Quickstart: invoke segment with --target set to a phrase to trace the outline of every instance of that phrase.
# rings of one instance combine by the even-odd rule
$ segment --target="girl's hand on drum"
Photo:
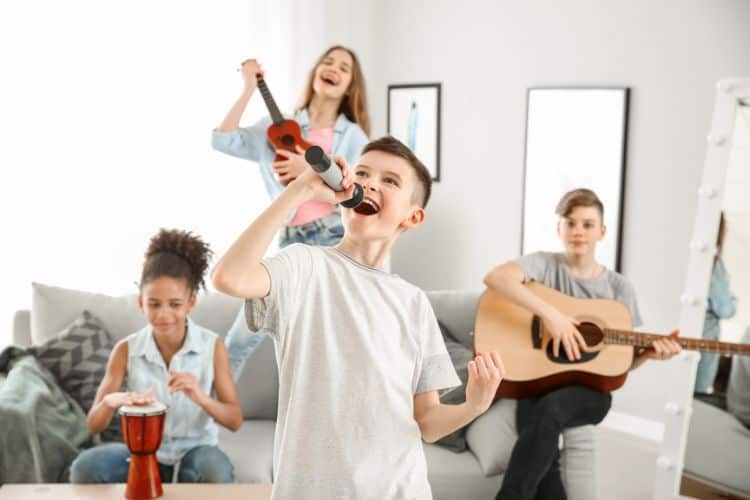
[[[171,377],[168,383],[168,388],[170,393],[178,392],[182,392],[192,400],[197,403],[204,394],[201,388],[195,375],[189,372],[178,372],[170,368],[169,373]]]
[[[110,393],[103,397],[103,402],[109,407],[115,410],[124,405],[146,405],[154,402],[155,389],[152,388],[145,393],[127,392],[116,392]]]

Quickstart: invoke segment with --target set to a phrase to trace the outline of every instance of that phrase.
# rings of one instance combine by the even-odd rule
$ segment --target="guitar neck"
[[[683,349],[717,353],[726,356],[737,354],[744,355],[750,355],[750,344],[743,344],[724,342],[699,338],[678,337],[673,339],[680,344]],[[604,342],[607,344],[630,345],[640,347],[650,347],[654,341],[667,336],[661,335],[611,329],[603,329],[604,335]]]
[[[257,77],[257,84],[265,103],[274,124],[278,125],[284,122],[284,118],[275,102],[269,89],[262,77]]]

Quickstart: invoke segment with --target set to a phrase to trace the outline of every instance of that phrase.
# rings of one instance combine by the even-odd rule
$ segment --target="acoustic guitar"
[[[498,389],[497,396],[518,399],[536,396],[567,385],[582,385],[601,391],[613,391],[623,385],[633,361],[634,347],[649,347],[653,341],[665,336],[632,331],[632,318],[626,306],[613,300],[573,298],[536,282],[524,284],[530,291],[565,314],[581,322],[578,328],[588,347],[581,355],[581,360],[569,360],[561,344],[558,356],[553,356],[553,342],[540,317],[489,289],[480,298],[475,325],[474,352],[498,351],[502,356],[506,374]],[[704,339],[676,337],[676,341],[685,349],[712,352],[727,356],[735,354],[750,355],[750,345],[730,343]]]
[[[275,150],[282,149],[298,154],[296,147],[299,146],[305,151],[313,145],[303,139],[300,126],[296,121],[289,119],[285,119],[278,107],[263,77],[259,75],[256,75],[257,84],[272,120],[272,124],[267,128],[267,137],[270,144]],[[285,160],[286,157],[276,154],[275,161]],[[292,179],[283,184],[288,184]]]

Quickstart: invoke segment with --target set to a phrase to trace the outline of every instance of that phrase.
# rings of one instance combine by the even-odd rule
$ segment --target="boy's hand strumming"
[[[466,391],[466,402],[478,415],[485,412],[493,402],[499,385],[505,374],[505,369],[500,356],[496,351],[489,353],[480,353],[473,360],[468,363],[468,381]]]

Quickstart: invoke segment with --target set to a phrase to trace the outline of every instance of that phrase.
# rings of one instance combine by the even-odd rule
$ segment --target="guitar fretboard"
[[[683,349],[717,353],[726,356],[730,356],[735,354],[750,355],[750,345],[717,341],[700,338],[688,338],[678,337],[673,339],[680,344]],[[603,329],[605,343],[609,344],[628,345],[643,347],[650,347],[654,340],[665,338],[667,336],[646,333],[609,329]]]
[[[257,76],[257,84],[265,103],[274,124],[278,125],[284,122],[284,118],[276,104],[263,78]]]

